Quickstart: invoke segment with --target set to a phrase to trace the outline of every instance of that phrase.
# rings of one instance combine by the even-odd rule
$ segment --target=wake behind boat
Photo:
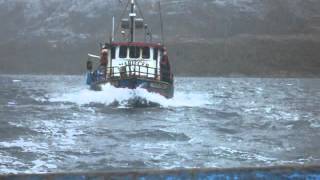
[[[153,42],[152,34],[147,24],[144,23],[142,12],[140,8],[135,0],[129,0],[123,12],[129,11],[129,18],[126,19],[121,17],[119,28],[115,33],[114,26],[114,17],[113,20],[113,31],[110,42],[100,46],[100,56],[89,54],[89,58],[94,58],[99,60],[99,65],[95,69],[92,61],[87,61],[87,84],[90,85],[91,89],[97,91],[101,90],[102,86],[109,83],[117,88],[128,88],[130,89],[143,88],[151,92],[157,93],[167,98],[172,98],[174,94],[174,79],[168,56],[166,47],[161,43],[157,43]],[[136,41],[136,34],[139,29],[142,33],[143,41]],[[122,40],[115,40],[117,36],[116,32],[120,32]],[[139,15],[135,12],[138,7],[140,13]],[[161,19],[161,30],[163,29]]]

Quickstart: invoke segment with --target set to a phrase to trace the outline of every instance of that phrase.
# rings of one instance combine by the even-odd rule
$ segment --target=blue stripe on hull
[[[150,170],[140,171],[120,171],[116,172],[94,173],[74,173],[76,174],[69,173],[61,174],[21,175],[14,175],[0,176],[0,179],[7,180],[102,180],[106,179],[123,180],[156,180],[160,179],[169,180],[237,180],[249,180],[254,179],[269,180],[280,180],[284,179],[293,180],[302,180],[306,179],[315,180],[320,180],[320,167],[281,167],[259,168],[249,168],[227,169],[193,169],[154,171]]]

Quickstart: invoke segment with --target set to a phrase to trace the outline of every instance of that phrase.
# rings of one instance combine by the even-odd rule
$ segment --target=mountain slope
[[[283,74],[295,75],[296,71],[300,65],[292,69],[287,69],[283,64],[288,64],[292,60],[305,62],[307,67],[317,65],[317,59],[320,55],[315,51],[305,51],[303,47],[316,50],[319,46],[320,22],[320,2],[316,0],[185,0],[161,0],[165,26],[165,37],[167,44],[171,47],[170,52],[176,68],[176,72],[180,74],[205,75],[217,75],[240,74],[254,75]],[[121,6],[125,4],[125,0],[0,0],[0,16],[1,20],[0,37],[0,47],[1,63],[0,72],[39,73],[79,73],[83,70],[82,66],[86,60],[86,52],[96,52],[98,43],[107,40],[110,33],[111,16],[115,14],[119,18]],[[152,27],[153,33],[159,37],[160,32],[157,0],[140,0],[139,3],[145,11],[146,22]],[[283,53],[276,52],[267,43],[274,43]],[[296,73],[301,74],[318,71],[308,68]],[[196,70],[191,68],[195,65],[200,66]],[[206,68],[201,67],[204,64],[211,64]],[[263,61],[273,62],[267,65]],[[277,57],[269,54],[276,53]],[[187,52],[182,49],[187,48]],[[244,67],[239,67],[242,63]],[[237,62],[241,59],[241,63]]]

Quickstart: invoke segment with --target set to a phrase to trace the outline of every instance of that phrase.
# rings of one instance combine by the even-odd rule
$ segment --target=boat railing
[[[116,78],[120,78],[133,77],[142,78],[157,79],[158,75],[158,68],[148,67],[150,66],[136,65],[128,65],[119,67],[118,66],[114,67],[109,67],[107,68],[107,72],[108,78],[112,79]]]

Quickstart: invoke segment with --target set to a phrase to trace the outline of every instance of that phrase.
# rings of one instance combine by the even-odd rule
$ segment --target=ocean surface
[[[0,174],[15,173],[70,172],[136,169],[158,169],[216,167],[220,168],[237,167],[283,165],[313,165],[320,164],[320,79],[265,79],[243,78],[175,78],[175,98],[168,100],[156,94],[149,93],[142,89],[133,90],[119,89],[106,85],[101,92],[90,91],[86,85],[84,76],[58,76],[0,75]]]

